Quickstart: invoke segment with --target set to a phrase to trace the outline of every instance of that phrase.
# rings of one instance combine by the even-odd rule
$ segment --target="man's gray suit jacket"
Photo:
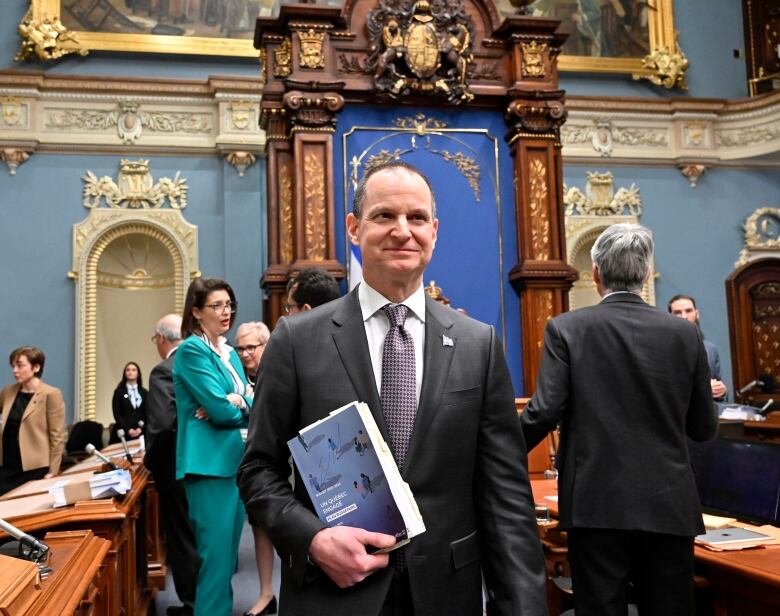
[[[405,549],[413,599],[417,614],[482,615],[482,570],[495,615],[546,615],[545,572],[526,467],[526,453],[508,370],[493,329],[427,298],[422,391],[403,476],[415,496],[427,529]],[[356,289],[345,297],[301,315],[280,320],[266,348],[260,368],[245,457],[237,477],[244,502],[269,533],[283,561],[281,605],[285,615],[378,614],[391,583],[393,564],[349,589],[340,589],[307,560],[310,541],[324,526],[313,512],[303,481],[296,471],[294,493],[289,482],[287,442],[302,428],[326,416],[331,411],[355,400],[367,402],[386,441],[388,436],[375,381]]]
[[[558,453],[560,527],[573,527],[648,531],[690,537],[703,531],[702,516],[685,435],[697,441],[715,438],[719,420],[712,399],[706,353],[698,326],[654,308],[633,293],[618,293],[607,296],[600,304],[563,314],[548,322],[536,391],[520,418],[528,447],[532,447],[560,422],[560,443]]]

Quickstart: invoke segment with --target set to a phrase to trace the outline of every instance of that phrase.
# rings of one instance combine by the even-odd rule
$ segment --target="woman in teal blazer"
[[[237,307],[233,289],[224,281],[213,278],[197,278],[190,284],[185,303],[182,327],[182,342],[175,355],[173,374],[178,422],[176,461],[176,478],[183,480],[189,507],[189,516],[195,530],[197,550],[201,560],[197,583],[194,614],[198,616],[230,616],[232,612],[232,596],[231,578],[237,562],[238,547],[245,513],[237,491],[236,472],[245,447],[240,430],[247,426],[248,413],[252,403],[252,392],[247,383],[242,365],[236,353],[226,342],[223,336],[233,324]]]

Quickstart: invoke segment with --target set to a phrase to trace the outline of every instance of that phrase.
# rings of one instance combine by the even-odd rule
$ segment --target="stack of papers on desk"
[[[96,474],[80,480],[64,479],[54,484],[49,491],[53,498],[53,507],[62,507],[80,500],[101,499],[125,494],[131,488],[132,480],[130,473],[124,468],[103,473]]]

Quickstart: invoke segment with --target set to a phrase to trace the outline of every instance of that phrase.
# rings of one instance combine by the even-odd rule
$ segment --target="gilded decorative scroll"
[[[324,260],[326,256],[326,239],[325,184],[324,169],[320,158],[316,153],[310,152],[304,156],[304,171],[305,175],[304,188],[306,214],[305,233],[306,249],[305,253],[307,259],[316,260]]]
[[[289,163],[279,164],[278,171],[278,190],[280,221],[280,258],[283,263],[292,263],[294,258],[293,225],[293,198],[292,175]]]
[[[290,37],[285,37],[280,45],[273,51],[274,61],[274,68],[273,73],[274,77],[283,78],[288,77],[292,71],[291,63],[292,59],[292,51]]]
[[[18,27],[18,33],[23,39],[19,51],[15,57],[15,61],[26,61],[35,56],[42,61],[57,59],[68,54],[77,53],[82,56],[86,56],[88,51],[84,49],[71,48],[67,49],[63,47],[63,43],[70,43],[79,46],[78,38],[63,25],[58,15],[51,16],[45,15],[41,18],[36,18],[33,5],[31,6]]]
[[[547,172],[546,165],[539,159],[533,159],[530,165],[530,183],[529,206],[531,217],[531,239],[533,259],[544,260],[549,260],[548,245],[550,234],[550,223],[547,208],[548,189],[547,184]]]
[[[159,209],[166,200],[172,209],[183,209],[187,204],[187,182],[177,173],[175,178],[161,178],[154,184],[147,159],[135,161],[121,160],[118,182],[107,176],[98,179],[91,171],[87,171],[84,177],[83,202],[85,207],[90,209],[98,207],[103,199],[110,208]]]
[[[642,202],[638,189],[634,183],[628,188],[622,187],[614,191],[614,178],[611,172],[602,173],[594,172],[587,172],[586,192],[584,193],[577,187],[567,188],[564,184],[564,203],[567,215],[602,216],[641,215],[642,211]]]
[[[687,90],[685,75],[689,65],[688,59],[680,48],[676,38],[674,45],[656,48],[642,60],[642,66],[650,71],[649,73],[632,75],[634,80],[647,79],[656,85],[669,89],[676,87],[683,91]]]

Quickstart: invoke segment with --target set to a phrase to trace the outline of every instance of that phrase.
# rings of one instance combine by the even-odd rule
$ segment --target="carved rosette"
[[[304,172],[305,176],[304,187],[305,226],[306,258],[310,260],[324,260],[326,256],[326,235],[325,186],[325,176],[323,164],[317,153],[309,152],[304,157]]]
[[[470,101],[475,97],[469,88],[470,69],[473,62],[473,42],[475,30],[472,18],[466,13],[464,0],[452,0],[448,2],[432,2],[421,0],[411,3],[406,0],[384,0],[378,7],[368,13],[367,22],[370,43],[369,54],[365,66],[344,57],[340,59],[342,67],[351,72],[373,72],[375,89],[395,99],[413,95],[444,96],[449,102],[459,104]]]
[[[505,113],[505,120],[513,128],[515,133],[523,133],[544,134],[557,133],[567,116],[567,111],[562,101],[563,92],[553,92],[551,97],[541,97],[535,100],[517,99],[510,102]]]
[[[286,93],[283,98],[283,103],[291,112],[291,117],[293,125],[293,129],[305,127],[305,129],[314,132],[318,129],[322,131],[331,132],[335,131],[336,119],[335,113],[339,111],[344,105],[344,98],[339,94],[332,92],[306,92],[294,90]]]

